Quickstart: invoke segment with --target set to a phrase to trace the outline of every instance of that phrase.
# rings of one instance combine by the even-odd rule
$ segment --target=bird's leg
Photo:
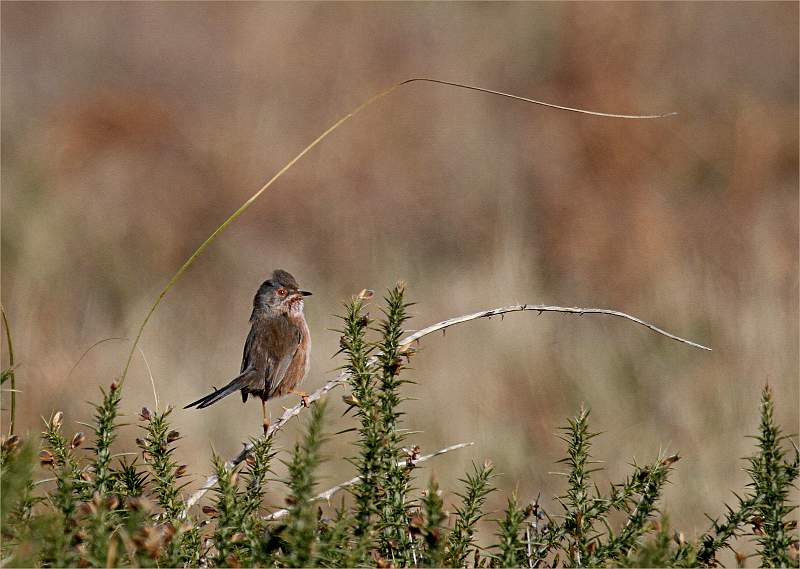
[[[266,400],[262,399],[262,409],[263,421],[262,423],[265,436],[268,432],[268,430],[270,425],[270,421],[267,414]]]
[[[309,395],[307,392],[298,390],[292,390],[289,392],[298,395],[301,399],[302,405],[307,408],[309,407]]]

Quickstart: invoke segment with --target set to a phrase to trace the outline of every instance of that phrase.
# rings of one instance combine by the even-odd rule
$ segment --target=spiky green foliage
[[[636,487],[639,498],[632,509],[625,510],[628,515],[627,519],[623,526],[618,532],[608,531],[608,537],[605,544],[598,544],[595,548],[594,556],[600,561],[605,561],[611,559],[616,560],[627,557],[638,541],[648,530],[648,521],[658,513],[657,503],[668,477],[671,466],[678,457],[669,457],[658,460],[648,467],[639,471],[634,477]]]
[[[94,459],[91,469],[91,491],[104,495],[113,490],[113,476],[111,463],[112,459],[111,446],[117,435],[117,428],[116,421],[121,400],[121,391],[117,382],[112,382],[107,392],[101,388],[103,396],[102,402],[95,406],[95,421],[92,426],[95,436],[94,448],[90,449],[94,452]]]
[[[786,460],[786,449],[782,446],[787,439],[774,420],[774,404],[771,389],[767,384],[762,393],[760,431],[757,437],[759,452],[748,460],[749,465],[746,470],[751,478],[751,491],[755,498],[755,516],[750,520],[759,548],[762,567],[784,567],[790,565],[789,550],[798,539],[796,532],[796,520],[787,519],[796,506],[787,504],[789,490],[798,473],[799,460],[797,447],[794,448],[794,456],[791,462]]]
[[[86,499],[89,487],[85,480],[81,479],[77,459],[72,451],[83,442],[84,437],[82,433],[76,433],[69,443],[61,432],[62,417],[57,413],[49,420],[45,422],[45,431],[41,434],[44,441],[44,450],[50,453],[52,460],[52,468],[56,478],[57,493],[54,500],[66,518],[74,514],[75,502],[78,497]]]
[[[312,407],[312,415],[302,442],[296,444],[291,461],[288,465],[288,478],[289,495],[287,499],[290,505],[286,533],[287,553],[284,560],[288,567],[307,567],[315,565],[315,535],[317,531],[317,510],[312,500],[316,484],[315,473],[321,461],[320,448],[324,439],[322,431],[325,408],[325,403],[314,403]]]
[[[158,529],[164,533],[164,548],[161,554],[174,565],[195,561],[199,558],[194,552],[199,541],[199,529],[194,527],[186,527],[182,524],[186,505],[182,495],[182,490],[187,484],[179,481],[186,476],[187,467],[176,462],[174,458],[177,443],[181,438],[180,434],[172,428],[168,419],[174,409],[170,406],[164,411],[152,411],[144,406],[139,417],[141,422],[140,427],[145,433],[144,438],[136,439],[149,470],[149,476],[142,473],[135,463],[122,463],[118,473],[118,479],[126,481],[125,486],[130,496],[142,495],[146,481],[159,505],[163,511],[158,519],[161,523]]]
[[[242,545],[240,549],[249,559],[248,564],[257,565],[267,565],[271,559],[271,553],[263,548],[262,537],[265,527],[260,517],[262,510],[262,504],[266,489],[267,478],[270,472],[270,464],[276,453],[272,449],[272,437],[262,436],[251,440],[252,450],[245,462],[245,466],[242,477],[243,489],[239,496],[239,521],[237,529],[237,538],[241,537]]]
[[[240,492],[238,484],[239,471],[227,468],[224,460],[214,453],[212,460],[217,481],[214,491],[214,498],[213,507],[205,511],[216,519],[216,524],[213,536],[216,552],[214,558],[217,565],[222,566],[239,565],[243,560],[236,554],[243,537],[236,532],[240,524]]]
[[[270,464],[276,454],[273,450],[272,436],[251,439],[252,450],[245,462],[246,466],[244,473],[245,488],[242,497],[242,503],[243,517],[249,518],[260,512],[265,491],[265,487],[270,470]]]
[[[445,561],[448,566],[463,566],[475,542],[476,525],[484,515],[484,505],[489,494],[495,490],[488,484],[494,474],[494,466],[488,461],[479,466],[473,464],[473,471],[467,473],[465,478],[461,480],[465,487],[462,493],[457,495],[461,498],[461,504],[456,507],[455,514],[455,522],[452,531],[448,537],[448,552]]]
[[[650,537],[642,541],[636,549],[631,551],[629,555],[620,559],[619,565],[623,567],[633,567],[654,568],[675,566],[675,559],[681,549],[686,546],[681,537],[673,532],[667,519],[663,517],[659,522],[653,522],[648,529]],[[694,566],[695,558],[689,558],[687,566]]]
[[[114,470],[115,492],[121,496],[130,497],[137,497],[143,495],[147,486],[147,482],[149,475],[146,471],[142,470],[137,457],[130,460],[126,457],[122,457]]]
[[[180,494],[181,487],[178,483],[179,478],[184,477],[186,468],[178,466],[173,457],[176,443],[180,438],[180,434],[172,429],[167,419],[173,410],[170,406],[165,412],[153,412],[146,408],[141,409],[140,419],[144,424],[139,426],[145,431],[145,438],[138,441],[145,461],[149,467],[151,472],[152,486],[159,504],[164,509],[165,519],[172,522],[178,519],[185,508],[185,504]]]
[[[523,525],[527,516],[524,510],[520,507],[516,493],[513,493],[508,499],[505,516],[497,522],[498,528],[496,534],[497,539],[496,552],[492,558],[492,567],[522,567],[528,565],[528,559],[525,541],[521,538],[524,531]]]
[[[346,507],[344,498],[342,498],[340,506],[334,510],[331,517],[321,516],[318,523],[318,538],[316,552],[316,564],[321,567],[356,567],[360,561],[367,558],[367,547],[369,542],[363,535],[354,539],[352,535],[353,529],[353,522],[352,511]]]
[[[376,343],[378,367],[377,374],[377,426],[380,443],[378,460],[382,486],[378,498],[379,529],[382,540],[382,554],[406,565],[414,563],[409,528],[409,519],[407,514],[410,471],[400,462],[403,441],[405,437],[400,425],[401,412],[399,408],[402,398],[399,389],[404,382],[399,376],[405,367],[404,358],[408,359],[408,350],[399,345],[403,334],[403,325],[408,318],[407,309],[412,305],[404,301],[405,286],[400,282],[389,291],[385,299],[384,317],[379,324],[380,340]]]
[[[45,448],[42,452],[49,452],[52,459],[50,466],[56,479],[56,489],[51,498],[53,503],[60,512],[60,516],[54,516],[53,523],[63,527],[63,531],[58,532],[59,544],[52,552],[53,563],[57,565],[65,565],[78,559],[71,552],[76,543],[75,521],[78,501],[88,499],[89,483],[82,478],[77,459],[73,451],[83,443],[84,437],[83,432],[76,433],[68,443],[61,431],[63,416],[57,413],[50,420],[45,422],[45,430],[42,434]]]
[[[762,567],[800,566],[796,520],[787,519],[796,506],[788,502],[788,492],[796,483],[800,458],[797,446],[793,444],[793,456],[789,460],[785,446],[789,441],[774,420],[774,404],[772,391],[768,385],[762,390],[759,434],[753,438],[757,439],[758,452],[747,460],[749,466],[745,469],[750,477],[749,490],[744,497],[736,496],[738,505],[735,509],[726,505],[726,514],[723,520],[713,519],[711,529],[698,540],[696,556],[701,563],[711,566],[717,565],[716,554],[724,548],[732,548],[730,540],[740,535],[752,535],[757,544]],[[677,561],[683,562],[684,555],[677,556]],[[793,549],[795,557],[791,557]]]
[[[345,305],[344,327],[341,333],[340,345],[347,361],[344,367],[347,371],[351,395],[348,403],[355,409],[359,423],[357,444],[359,451],[358,457],[353,460],[361,479],[351,490],[355,500],[356,508],[355,530],[358,535],[364,535],[370,532],[373,521],[373,516],[377,514],[378,488],[381,472],[382,444],[373,367],[369,361],[374,347],[365,337],[370,319],[364,308],[364,299],[358,296]]]
[[[3,548],[4,554],[9,544],[19,544],[29,516],[31,507],[32,475],[34,456],[34,446],[27,442],[23,442],[19,436],[13,435],[2,443],[0,450],[0,515],[0,521],[2,521]]]
[[[658,509],[660,496],[678,456],[659,456],[647,464],[633,465],[626,479],[603,490],[594,485],[589,412],[583,406],[562,431],[564,484],[556,498],[543,500],[549,510],[561,508],[551,516],[542,503],[513,495],[498,517],[494,538],[478,539],[479,523],[485,516],[493,469],[490,463],[471,467],[453,504],[432,478],[424,492],[414,489],[419,447],[404,448],[402,377],[411,354],[399,341],[407,315],[402,286],[388,291],[382,319],[371,329],[362,294],[347,305],[341,341],[352,393],[344,399],[355,412],[356,455],[352,462],[361,478],[337,506],[314,500],[323,447],[322,427],[323,403],[313,405],[308,426],[288,458],[286,510],[269,510],[263,503],[271,461],[275,455],[273,438],[255,437],[247,460],[235,466],[215,457],[216,486],[201,511],[187,511],[182,480],[186,470],[173,458],[181,437],[169,425],[170,412],[142,411],[140,457],[115,462],[113,448],[122,425],[118,422],[121,393],[116,385],[103,393],[91,427],[95,443],[88,453],[81,452],[85,436],[63,434],[64,414],[56,413],[46,422],[37,463],[35,445],[16,436],[3,439],[0,455],[2,558],[6,566],[179,566],[325,566],[484,566],[716,566],[722,549],[739,547],[737,540],[750,539],[763,566],[797,566],[797,531],[788,492],[797,479],[800,458],[774,421],[774,398],[768,389],[763,392],[756,453],[746,461],[751,482],[742,497],[696,541],[670,528]]]
[[[566,466],[567,492],[557,499],[564,512],[560,522],[556,522],[543,511],[537,500],[527,508],[527,513],[532,516],[525,531],[527,563],[534,566],[563,563],[567,566],[593,566],[620,563],[648,529],[648,521],[658,513],[657,503],[671,467],[678,460],[678,456],[660,457],[649,465],[642,467],[634,465],[633,473],[622,483],[612,484],[607,496],[591,483],[591,474],[599,469],[590,466],[597,463],[591,459],[591,440],[597,435],[588,429],[589,410],[581,405],[578,415],[569,421],[560,438],[565,442],[567,456],[559,461]],[[627,517],[618,533],[613,529],[608,516],[613,510],[622,513]]]
[[[592,463],[590,454],[591,440],[598,434],[589,432],[588,424],[589,410],[582,406],[577,417],[569,420],[569,426],[564,428],[565,434],[560,438],[567,443],[567,457],[558,461],[568,466],[568,491],[561,499],[566,511],[563,525],[567,535],[568,546],[564,548],[567,561],[570,565],[580,566],[585,564],[591,555],[589,550],[594,537],[593,523],[597,516],[592,507],[595,501],[590,494],[591,473],[599,469],[590,468]]]
[[[419,533],[421,543],[419,549],[420,553],[419,565],[429,567],[440,567],[444,565],[445,549],[447,542],[447,536],[444,529],[444,523],[447,517],[444,508],[442,493],[436,480],[432,477],[429,482],[428,487],[421,500],[420,519],[421,524],[416,527]]]

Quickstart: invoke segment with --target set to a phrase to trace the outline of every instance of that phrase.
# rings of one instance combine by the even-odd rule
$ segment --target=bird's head
[[[285,270],[278,269],[273,272],[271,277],[261,285],[254,299],[254,308],[280,313],[301,312],[303,308],[303,297],[313,294],[307,291],[300,290],[296,279]]]

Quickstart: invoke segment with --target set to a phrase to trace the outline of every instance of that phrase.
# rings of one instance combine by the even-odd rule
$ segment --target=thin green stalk
[[[410,78],[394,85],[374,95],[346,115],[342,116],[288,162],[270,179],[219,226],[209,236],[189,257],[164,287],[151,307],[139,327],[128,356],[119,383],[124,383],[134,354],[149,320],[165,296],[205,249],[234,221],[240,216],[289,169],[326,138],[343,124],[374,103],[390,94],[402,86],[415,82],[428,82],[481,92],[555,109],[602,117],[626,119],[653,119],[674,116],[678,113],[671,113],[655,115],[635,115],[611,114],[557,105],[502,92],[458,83],[429,78]]]
[[[15,364],[15,359],[13,345],[12,336],[5,310],[0,303],[0,312],[2,315],[2,319],[6,332],[7,347],[9,356],[9,360],[8,377],[11,383],[10,392],[11,403],[10,408],[10,415],[9,436],[14,434],[16,407],[16,391],[15,372],[14,368]]]

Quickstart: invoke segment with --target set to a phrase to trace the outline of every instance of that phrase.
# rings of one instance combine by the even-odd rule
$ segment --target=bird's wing
[[[247,337],[243,350],[242,365],[241,363],[240,374],[250,367],[256,367],[251,365],[254,362],[256,354],[251,354],[258,332],[258,327],[256,322],[253,322]]]
[[[276,334],[274,338],[271,338],[271,344],[274,348],[271,353],[268,359],[269,365],[266,376],[266,391],[269,395],[276,393],[284,380],[288,369],[294,358],[300,344],[301,336],[301,332],[299,328],[284,318],[285,327],[281,326],[282,329],[280,334]]]

